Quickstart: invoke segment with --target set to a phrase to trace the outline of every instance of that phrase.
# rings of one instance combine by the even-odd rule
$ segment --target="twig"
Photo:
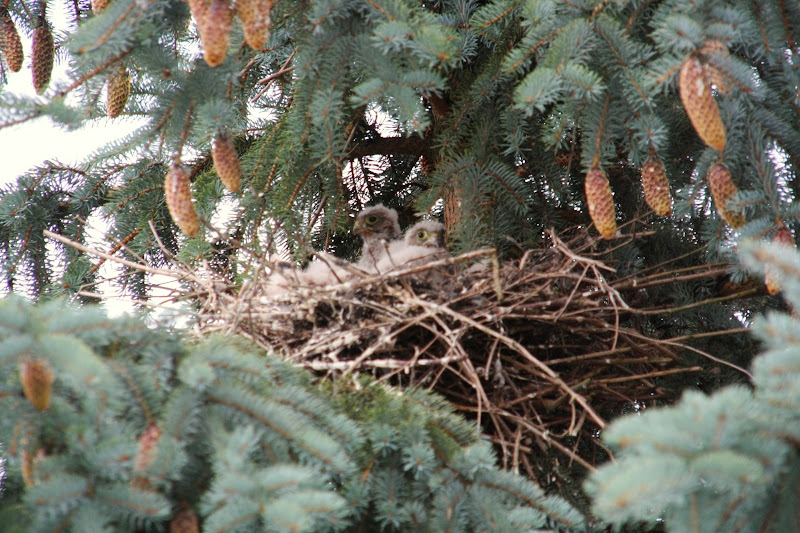
[[[546,365],[533,355],[522,345],[510,338],[477,322],[466,316],[456,312],[450,309],[446,306],[436,304],[422,300],[416,298],[415,302],[421,307],[426,308],[434,308],[442,313],[449,315],[481,331],[486,334],[498,339],[504,344],[513,349],[519,353],[543,372],[551,381],[559,386],[579,404],[583,407],[601,429],[605,427],[606,423],[602,418],[597,415],[585,399],[573,390]]]
[[[676,313],[716,303],[740,299],[755,294],[759,293],[759,288],[756,287],[725,296],[708,299],[678,307],[674,307],[655,309],[630,309],[629,312],[638,315],[647,315],[670,314]]]
[[[153,274],[162,275],[180,280],[191,280],[199,283],[200,281],[193,273],[186,271],[175,271],[152,268],[147,265],[137,263],[96,250],[90,248],[80,243],[74,241],[68,238],[54,233],[48,230],[43,230],[43,234],[47,237],[72,247],[76,249],[102,258],[111,261],[122,264],[131,268],[139,270]]]
[[[295,48],[291,53],[287,59],[278,71],[256,82],[257,85],[264,85],[264,88],[256,95],[251,99],[251,103],[257,101],[269,88],[272,82],[282,76],[293,71],[295,67],[288,67],[289,64],[294,57],[297,51]]]

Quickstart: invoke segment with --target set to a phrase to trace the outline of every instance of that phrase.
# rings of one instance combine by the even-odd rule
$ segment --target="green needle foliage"
[[[709,396],[696,392],[686,393],[678,405],[623,418],[614,423],[603,436],[606,442],[620,452],[617,463],[603,466],[587,481],[586,488],[594,498],[593,511],[602,518],[616,524],[663,519],[668,531],[680,532],[759,531],[793,531],[800,520],[796,503],[800,489],[800,456],[798,452],[800,431],[800,319],[784,313],[773,313],[756,321],[752,330],[768,349],[752,363],[753,387],[731,386]],[[800,306],[800,253],[778,246],[749,244],[741,249],[743,259],[749,267],[763,271],[765,264],[779,271],[785,296],[793,308]]]
[[[10,76],[29,76],[29,53],[22,73],[12,73],[0,59],[0,129],[41,119],[71,131],[105,122],[107,82],[121,71],[130,73],[130,97],[116,122],[130,124],[131,134],[90,149],[87,158],[72,165],[48,161],[0,188],[0,273],[6,290],[45,301],[65,296],[79,300],[106,275],[99,260],[44,237],[45,229],[132,261],[165,268],[175,260],[218,272],[237,284],[252,273],[241,265],[273,253],[302,265],[317,250],[354,260],[360,243],[350,231],[355,213],[378,201],[398,210],[403,228],[424,212],[444,221],[453,253],[493,245],[504,260],[547,245],[546,233],[595,236],[584,187],[586,172],[598,166],[608,178],[621,239],[587,241],[587,254],[610,249],[616,276],[632,280],[624,298],[645,300],[649,312],[620,318],[618,325],[660,339],[679,338],[727,363],[747,367],[758,348],[744,335],[719,340],[704,333],[739,328],[781,300],[761,296],[753,262],[742,265],[734,251],[750,238],[770,237],[782,225],[797,235],[800,147],[799,4],[790,0],[314,0],[279,0],[272,5],[270,33],[262,50],[246,46],[240,21],[204,20],[203,0],[112,0],[102,10],[83,0],[69,4],[67,21],[57,20],[53,1],[0,1],[1,54],[12,26],[25,38],[44,25],[54,30],[56,73],[40,97],[5,91]],[[308,376],[235,341],[183,344],[177,335],[130,321],[110,321],[95,308],[67,312],[57,303],[31,307],[9,299],[0,310],[0,400],[4,405],[0,437],[6,459],[0,524],[21,524],[24,531],[163,530],[178,511],[188,508],[216,530],[514,530],[554,524],[580,527],[581,521],[563,502],[547,500],[531,483],[496,470],[489,448],[433,396],[354,381],[319,392]],[[613,485],[605,467],[590,483],[597,513],[614,522],[663,516],[679,530],[703,506],[720,511],[705,523],[710,529],[755,523],[781,530],[793,509],[771,511],[797,490],[788,473],[796,466],[795,449],[769,431],[791,427],[775,406],[794,397],[789,383],[776,390],[756,364],[754,392],[738,387],[707,398],[695,392],[673,410],[635,421],[682,428],[674,434],[624,421],[607,432],[612,445],[631,447],[630,434],[658,451],[631,453],[653,473],[636,479],[632,458],[619,461],[623,484]],[[196,239],[180,235],[165,202],[164,178],[173,162],[185,165],[202,230]],[[640,169],[646,160],[663,163],[673,203],[670,217],[656,217],[643,198]],[[713,371],[654,380],[654,390],[716,389],[744,379],[722,364]],[[226,192],[211,157],[212,142],[220,136],[233,138],[241,170],[242,190]],[[153,295],[153,279],[144,270],[118,263],[113,274],[119,289],[142,301]],[[54,375],[50,403],[41,413],[21,393],[19,364],[42,383]],[[208,26],[229,36],[224,62],[212,68],[204,61]],[[712,198],[706,176],[720,162],[731,172],[724,197]],[[787,321],[781,322],[769,352],[788,354],[793,343]],[[705,144],[707,124],[723,124],[725,147]],[[679,87],[682,67],[696,58],[703,76]],[[639,274],[677,280],[636,289]],[[680,362],[709,369],[708,360],[684,350]],[[747,222],[742,228],[728,228],[726,220],[733,211]],[[675,447],[668,458],[656,444],[656,435]],[[782,283],[797,308],[790,275]],[[29,384],[38,406],[46,399]],[[606,485],[620,498],[604,499]],[[33,69],[51,60],[33,57]]]
[[[166,209],[161,187],[168,167],[175,159],[189,166],[197,212],[220,232],[204,229],[205,248],[195,244],[189,257],[202,260],[243,245],[258,253],[277,248],[301,261],[320,248],[351,259],[359,245],[349,233],[353,215],[366,203],[382,202],[400,210],[403,227],[420,211],[445,217],[450,248],[459,252],[490,244],[511,256],[541,242],[543,230],[589,224],[583,187],[585,172],[597,165],[609,176],[619,223],[636,221],[632,228],[655,231],[658,236],[628,245],[624,257],[658,265],[657,249],[673,257],[705,249],[709,260],[730,259],[731,233],[717,215],[719,209],[744,210],[748,223],[742,235],[762,235],[797,216],[795,166],[800,156],[796,55],[800,9],[795,2],[696,0],[623,1],[475,0],[277,1],[272,8],[270,35],[263,50],[251,50],[243,41],[241,24],[234,20],[224,63],[208,67],[188,4],[171,0],[117,0],[95,13],[83,2],[73,5],[68,26],[56,29],[57,62],[67,70],[67,78],[52,84],[42,98],[0,93],[0,128],[46,116],[69,130],[95,124],[104,115],[105,85],[122,68],[131,73],[131,97],[118,122],[136,120],[133,134],[98,147],[77,167],[46,163],[0,193],[2,269],[6,282],[35,293],[75,291],[98,276],[73,250],[47,249],[40,230],[52,227],[81,242],[94,214],[107,221],[110,240],[157,264],[166,260],[148,223],[152,222],[166,248],[175,253],[181,242]],[[720,153],[702,143],[678,96],[678,71],[692,55],[706,68],[728,143]],[[664,164],[675,204],[671,220],[648,216],[640,183],[640,168],[652,153]],[[241,193],[225,193],[210,162],[210,145],[217,135],[234,136],[245,183]],[[24,35],[45,19],[54,24],[46,2],[6,1],[2,10]],[[705,174],[720,159],[730,170],[739,194],[717,206],[708,193]],[[141,275],[132,275],[125,288],[142,297],[150,290]]]
[[[57,301],[34,307],[15,297],[0,301],[0,443],[4,460],[0,506],[1,526],[26,531],[163,531],[182,509],[190,508],[205,531],[432,531],[513,531],[554,526],[573,531],[582,530],[585,519],[564,501],[546,494],[528,479],[497,469],[493,449],[440,397],[422,390],[399,391],[364,379],[338,383],[336,396],[313,385],[311,376],[240,341],[214,339],[198,344],[181,342],[178,332],[146,327],[136,319],[109,320],[99,307],[70,308]],[[51,368],[53,377],[49,406],[38,411],[24,394],[25,364],[34,360]]]

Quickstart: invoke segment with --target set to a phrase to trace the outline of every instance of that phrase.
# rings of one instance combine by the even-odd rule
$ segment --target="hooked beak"
[[[356,221],[353,229],[353,234],[358,235],[364,235],[367,233],[367,229],[364,225],[361,220],[357,220],[359,221]]]
[[[435,233],[422,240],[421,245],[425,247],[438,248],[439,246],[438,237]]]

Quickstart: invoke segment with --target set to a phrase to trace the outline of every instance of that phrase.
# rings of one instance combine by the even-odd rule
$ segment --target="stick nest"
[[[549,248],[529,251],[520,259],[499,264],[492,250],[481,250],[377,277],[356,276],[343,284],[319,288],[298,287],[279,297],[265,297],[266,276],[255,276],[238,291],[218,280],[193,289],[201,301],[199,333],[236,332],[326,379],[367,373],[401,386],[422,386],[437,391],[474,419],[499,449],[506,467],[520,469],[539,481],[552,474],[553,450],[569,457],[568,466],[581,465],[590,470],[609,456],[597,437],[608,416],[632,409],[640,399],[666,398],[670,394],[658,386],[655,379],[670,374],[700,370],[682,365],[676,351],[679,343],[652,338],[631,327],[621,327],[621,321],[635,311],[621,293],[633,300],[641,299],[628,280],[615,279],[614,270],[603,262],[604,254],[587,252],[594,246],[585,234],[567,243],[551,233]]]

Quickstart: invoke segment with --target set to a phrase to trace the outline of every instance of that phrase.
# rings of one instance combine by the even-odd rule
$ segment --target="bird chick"
[[[373,273],[379,260],[386,255],[387,244],[400,238],[401,232],[396,211],[381,204],[366,208],[357,215],[354,227],[353,233],[362,237],[363,241],[361,257],[355,265],[361,269]]]
[[[321,286],[342,283],[354,275],[347,268],[348,262],[331,255],[323,253],[317,253],[318,260],[312,262],[301,272],[300,279],[301,283],[308,285],[312,285]]]
[[[404,237],[406,244],[416,246],[421,246],[444,249],[444,243],[445,229],[444,225],[438,222],[429,220],[419,222],[407,230]]]
[[[443,258],[447,253],[443,246],[444,240],[444,225],[434,221],[421,221],[407,230],[403,240],[390,243],[384,257],[380,259],[376,265],[376,270],[382,274],[396,268],[405,268],[422,265]]]
[[[300,282],[300,271],[291,264],[284,261],[279,261],[273,265],[272,271],[264,286],[264,292],[265,296],[272,297],[283,295],[288,293],[290,287],[297,286]]]
[[[280,296],[301,288],[316,287],[342,283],[354,275],[348,267],[349,263],[326,253],[317,253],[317,260],[309,264],[305,269],[301,270],[286,262],[279,262],[274,265],[272,272],[264,286],[264,295],[270,297]]]

